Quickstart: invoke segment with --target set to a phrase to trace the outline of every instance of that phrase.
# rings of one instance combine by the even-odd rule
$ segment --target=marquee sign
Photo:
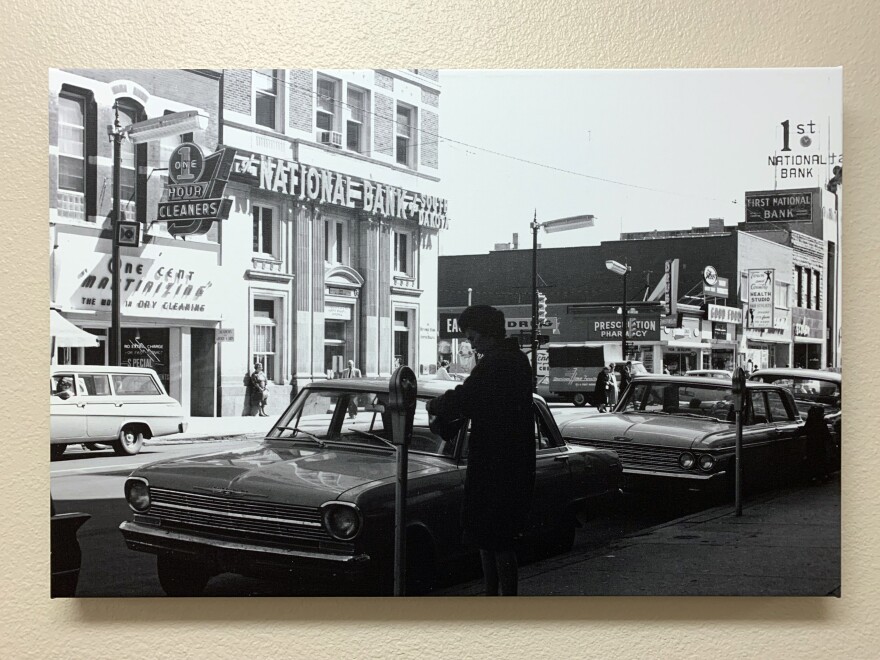
[[[263,190],[291,195],[302,201],[309,201],[361,210],[371,215],[415,221],[421,226],[436,229],[448,229],[447,199],[410,191],[386,184],[317,167],[294,161],[288,161],[269,156],[253,154],[238,154],[235,158],[232,171],[233,175]]]
[[[169,159],[168,178],[164,200],[158,203],[158,221],[168,222],[168,232],[174,236],[198,235],[206,233],[215,221],[227,219],[231,208],[231,200],[223,197],[236,150],[223,147],[206,158],[195,143],[183,143],[176,148]]]

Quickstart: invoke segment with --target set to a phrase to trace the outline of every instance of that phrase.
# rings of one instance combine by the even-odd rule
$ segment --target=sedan
[[[313,575],[347,592],[387,592],[393,576],[396,456],[392,438],[388,379],[365,379],[318,381],[305,386],[260,445],[236,450],[169,460],[138,468],[125,483],[125,494],[134,516],[119,527],[130,549],[156,554],[158,578],[167,595],[199,595],[212,577],[226,571],[247,575],[281,574],[295,579]],[[469,427],[466,419],[455,433],[441,437],[430,430],[426,403],[456,385],[452,381],[420,380],[408,458],[407,547],[407,594],[428,592],[440,567],[475,551],[462,545],[459,519],[468,453]],[[524,543],[561,551],[572,548],[577,520],[585,508],[592,513],[620,491],[621,465],[614,451],[573,446],[564,441],[545,402],[536,396],[534,400],[536,477],[534,496]]]
[[[668,489],[705,490],[731,486],[734,470],[736,429],[731,382],[712,378],[650,375],[636,378],[612,414],[568,421],[560,428],[567,442],[616,451],[622,461],[626,488],[633,489],[648,487]],[[790,473],[802,474],[807,459],[804,426],[790,392],[783,387],[748,382],[743,414],[743,472],[748,484],[763,482]]]

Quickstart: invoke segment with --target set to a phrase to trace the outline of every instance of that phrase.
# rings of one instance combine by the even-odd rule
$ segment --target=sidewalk
[[[744,501],[741,518],[735,516],[733,502],[675,520],[621,539],[600,550],[585,554],[571,553],[520,567],[519,595],[640,595],[839,596],[841,583],[840,520],[840,475],[825,484],[777,490]],[[478,595],[482,593],[481,582],[475,581],[434,593],[438,595]]]
[[[191,417],[187,419],[188,424],[186,432],[152,438],[145,441],[145,445],[177,444],[222,439],[240,439],[244,440],[261,439],[269,430],[278,418],[278,415],[269,415],[268,417],[250,416],[228,417]]]

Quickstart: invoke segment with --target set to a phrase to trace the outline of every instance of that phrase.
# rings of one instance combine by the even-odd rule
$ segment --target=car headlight
[[[337,502],[330,502],[322,505],[322,521],[325,528],[330,535],[339,540],[347,541],[353,539],[360,531],[362,520],[360,510],[354,504]]]
[[[700,469],[707,472],[712,470],[715,464],[715,460],[713,456],[704,454],[700,456],[698,461]]]
[[[136,477],[132,477],[127,480],[124,487],[126,499],[129,505],[134,511],[141,512],[146,511],[150,505],[150,493],[149,484],[146,479]]]
[[[693,454],[689,452],[683,452],[679,457],[679,462],[680,466],[684,469],[690,469],[694,467],[696,460]]]

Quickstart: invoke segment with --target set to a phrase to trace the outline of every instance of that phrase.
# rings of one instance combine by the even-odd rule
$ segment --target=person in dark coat
[[[594,399],[598,412],[603,413],[607,411],[608,399],[608,391],[610,388],[610,369],[606,366],[598,373],[595,384],[594,393]]]
[[[829,458],[832,442],[831,435],[824,417],[824,408],[819,405],[814,405],[809,409],[804,428],[806,435],[806,453],[808,477],[813,482],[825,481],[829,479],[831,470]]]
[[[620,391],[621,395],[624,393],[631,382],[633,377],[632,366],[632,361],[627,361],[622,370],[621,375],[621,380]]]
[[[466,417],[471,423],[462,518],[464,542],[479,549],[483,568],[486,595],[517,595],[518,572],[515,542],[524,530],[531,505],[535,478],[535,421],[532,395],[533,389],[531,366],[515,338],[505,338],[505,321],[503,313],[491,306],[479,305],[466,308],[458,318],[458,326],[481,357],[464,383],[428,403],[429,414],[444,422]]]

